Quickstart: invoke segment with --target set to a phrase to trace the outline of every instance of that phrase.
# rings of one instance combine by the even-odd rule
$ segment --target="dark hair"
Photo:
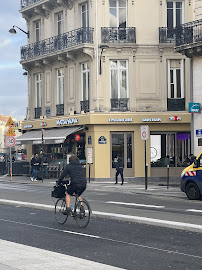
[[[75,155],[71,155],[69,159],[69,162],[76,160],[79,161],[78,157]]]

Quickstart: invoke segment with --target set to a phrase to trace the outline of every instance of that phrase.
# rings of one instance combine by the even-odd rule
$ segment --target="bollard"
[[[60,176],[60,163],[59,161],[58,168],[58,179]]]
[[[147,190],[148,182],[148,175],[147,177],[148,173],[148,164],[146,164],[145,169],[145,190]]]
[[[167,189],[169,189],[169,165],[167,165]]]

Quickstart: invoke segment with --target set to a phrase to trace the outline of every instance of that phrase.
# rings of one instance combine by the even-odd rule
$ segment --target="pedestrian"
[[[124,181],[123,173],[124,165],[123,158],[119,156],[118,159],[116,166],[116,180],[115,184],[119,183],[118,182],[118,176],[120,173],[122,181],[121,185],[123,185]]]
[[[38,181],[36,180],[37,176],[37,170],[36,159],[35,155],[32,155],[31,162],[30,161],[31,169],[31,178],[30,176],[31,180],[32,181]]]
[[[46,178],[47,177],[49,180],[49,174],[47,169],[48,163],[48,159],[46,155],[42,154],[41,158],[42,156],[42,162],[43,172]]]
[[[41,158],[37,153],[36,156],[36,161],[37,175],[37,179],[40,180],[42,179],[42,172],[41,168],[42,162]]]

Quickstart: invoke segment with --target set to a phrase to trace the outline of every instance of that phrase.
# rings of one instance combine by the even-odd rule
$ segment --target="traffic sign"
[[[11,136],[6,138],[6,142],[7,146],[11,147],[15,145],[16,141],[14,137]]]
[[[16,136],[15,133],[11,127],[10,127],[6,134],[6,136]]]
[[[146,126],[141,126],[141,140],[148,140],[149,138],[149,126],[144,125]]]
[[[15,123],[13,121],[11,117],[10,117],[7,122],[6,125],[6,126],[15,127]]]
[[[198,129],[197,131],[196,129],[196,136],[198,137],[202,137],[202,129]]]

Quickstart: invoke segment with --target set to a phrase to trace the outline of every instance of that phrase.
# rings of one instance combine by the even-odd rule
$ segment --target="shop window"
[[[188,162],[191,150],[191,148],[190,133],[168,133],[166,134],[160,134],[150,135],[150,154],[151,166],[154,167],[164,167],[168,165],[171,167],[185,167],[189,165]]]

